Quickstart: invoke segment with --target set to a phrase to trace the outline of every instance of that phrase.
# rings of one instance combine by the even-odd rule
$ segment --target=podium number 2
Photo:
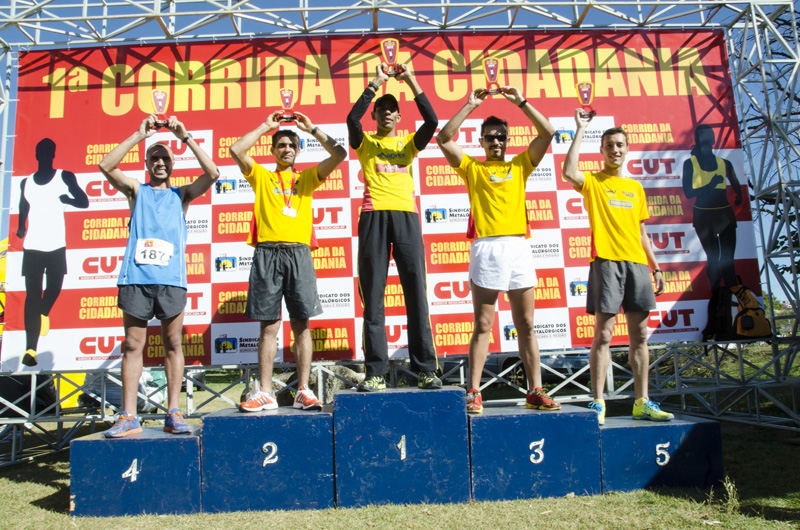
[[[262,447],[262,452],[266,455],[262,464],[262,467],[265,467],[269,464],[275,464],[278,460],[278,450],[277,445],[273,442],[266,442]]]
[[[656,464],[663,467],[667,465],[670,459],[670,455],[668,451],[671,442],[665,442],[667,443],[656,444]]]
[[[141,471],[138,466],[138,459],[133,459],[132,463],[128,469],[122,474],[122,479],[129,478],[131,483],[136,481],[138,475]]]
[[[544,459],[544,455],[542,450],[545,440],[543,437],[541,440],[532,442],[529,446],[529,449],[533,451],[529,458],[532,464],[537,464],[541,463]]]

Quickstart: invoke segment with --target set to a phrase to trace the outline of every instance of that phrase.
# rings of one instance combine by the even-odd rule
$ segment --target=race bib
[[[135,263],[142,265],[148,265],[167,266],[174,252],[174,246],[172,243],[158,239],[138,239],[136,244]]]

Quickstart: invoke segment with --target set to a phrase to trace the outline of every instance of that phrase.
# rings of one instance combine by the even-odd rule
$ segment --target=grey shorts
[[[161,320],[179,315],[185,309],[187,298],[187,290],[181,287],[161,285],[119,285],[118,307],[126,313],[141,320],[147,321],[154,317]]]
[[[614,261],[597,258],[590,265],[589,277],[587,291],[587,313],[592,314],[601,313],[618,314],[621,306],[625,312],[648,312],[656,308],[655,296],[648,266],[627,261]]]
[[[316,277],[310,249],[307,245],[301,244],[288,245],[283,244],[259,243],[255,250],[249,280],[249,289],[244,317],[262,321],[280,320],[281,316],[281,299],[284,298],[290,317],[298,319],[308,319],[319,315],[323,312],[317,290]]]

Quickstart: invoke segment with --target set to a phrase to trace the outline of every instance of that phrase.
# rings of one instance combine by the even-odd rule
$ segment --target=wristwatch
[[[189,139],[193,138],[192,134],[187,132],[187,135],[183,138],[182,139],[182,143],[187,143]]]

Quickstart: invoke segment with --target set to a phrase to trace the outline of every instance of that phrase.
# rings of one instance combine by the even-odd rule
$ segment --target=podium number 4
[[[138,466],[138,459],[133,459],[132,463],[128,469],[122,474],[122,479],[130,478],[130,482],[132,483],[136,481],[137,477],[141,470]]]
[[[262,452],[266,455],[262,464],[262,467],[265,467],[269,464],[275,464],[278,460],[278,450],[277,445],[273,442],[266,442],[262,447]]]
[[[656,464],[659,466],[665,466],[669,463],[670,459],[670,455],[668,451],[671,442],[665,442],[667,443],[656,444]]]
[[[541,440],[532,442],[529,446],[529,450],[533,451],[529,458],[531,463],[536,464],[541,463],[544,459],[544,455],[542,450],[545,440],[543,437]]]

